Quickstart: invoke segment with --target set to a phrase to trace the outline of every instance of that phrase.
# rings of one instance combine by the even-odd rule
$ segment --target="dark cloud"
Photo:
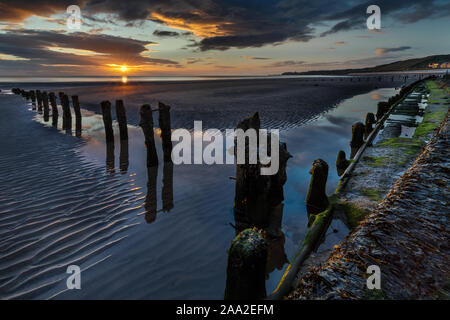
[[[180,33],[171,31],[159,30],[155,30],[153,33],[153,35],[160,37],[176,37],[180,36]]]
[[[154,44],[153,42],[100,34],[91,34],[79,32],[73,33],[68,33],[52,31],[17,30],[9,30],[0,34],[0,53],[12,55],[27,61],[7,60],[0,61],[2,66],[9,65],[26,66],[29,68],[40,65],[97,66],[103,66],[109,64],[116,64],[125,63],[131,65],[160,65],[178,67],[179,63],[171,60],[154,58],[144,54],[148,50],[146,46]],[[82,51],[72,51],[73,48]]]
[[[398,52],[408,50],[412,48],[413,47],[407,46],[398,46],[400,47],[388,48],[377,48],[375,51],[376,55],[380,56],[389,53],[394,52]]]
[[[266,45],[275,45],[288,41],[308,41],[316,36],[314,27],[332,23],[332,27],[320,34],[324,36],[347,30],[366,28],[365,22],[367,18],[366,8],[373,3],[369,1],[356,2],[349,0],[345,1],[323,0],[310,1],[302,0],[251,0],[247,1],[237,0],[86,0],[55,1],[37,0],[32,2],[23,0],[7,1],[0,1],[0,20],[9,21],[20,21],[31,15],[49,15],[64,11],[68,4],[78,4],[82,9],[82,14],[91,18],[100,13],[113,15],[118,19],[135,26],[146,20],[151,20],[173,28],[185,30],[196,35],[198,40],[190,46],[202,51],[213,50],[225,50],[232,48],[260,47]],[[450,9],[450,5],[437,0],[377,0],[376,4],[380,6],[383,19],[389,16],[394,16],[404,23],[414,22],[427,18],[448,16]],[[171,31],[158,31],[155,36],[170,36],[187,35]]]

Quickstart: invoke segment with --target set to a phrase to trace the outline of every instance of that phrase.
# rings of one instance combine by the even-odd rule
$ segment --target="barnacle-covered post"
[[[329,204],[327,195],[326,194],[326,185],[328,173],[328,164],[324,160],[320,159],[314,160],[312,168],[310,172],[311,178],[308,193],[306,199],[306,203],[308,215],[317,214],[326,210]]]
[[[158,158],[156,150],[154,135],[154,130],[152,110],[150,104],[146,104],[141,107],[140,111],[140,115],[141,119],[139,124],[142,129],[144,134],[147,151],[147,167],[152,167],[158,165]]]
[[[229,300],[237,300],[262,299],[266,297],[265,278],[267,255],[267,245],[262,232],[255,229],[246,229],[237,235],[232,242],[228,252],[227,273],[226,285],[224,299]]]

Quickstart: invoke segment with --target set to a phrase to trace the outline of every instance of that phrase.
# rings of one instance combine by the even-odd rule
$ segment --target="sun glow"
[[[122,76],[122,80],[121,78],[122,83],[126,84],[128,81],[127,77],[126,76]]]
[[[120,71],[123,72],[127,72],[128,71],[128,67],[125,65],[121,65],[120,67]]]

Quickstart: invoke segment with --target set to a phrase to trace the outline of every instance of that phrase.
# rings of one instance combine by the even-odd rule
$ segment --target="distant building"
[[[450,62],[444,62],[446,63],[442,63],[440,66],[441,69],[445,69],[450,68]]]
[[[430,68],[434,69],[439,68],[439,64],[437,63],[431,63],[427,66]]]

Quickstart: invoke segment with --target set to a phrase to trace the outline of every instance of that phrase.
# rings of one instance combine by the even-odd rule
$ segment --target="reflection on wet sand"
[[[108,172],[113,173],[115,172],[115,163],[114,146],[114,142],[109,142],[107,143],[106,144],[106,168]]]
[[[164,162],[163,173],[163,182],[161,198],[162,198],[162,209],[158,211],[157,208],[157,186],[158,166],[147,167],[147,194],[145,198],[144,209],[145,207],[145,218],[146,222],[150,224],[156,220],[156,216],[159,211],[168,212],[174,207],[173,200],[173,162]]]
[[[127,172],[129,164],[128,142],[128,139],[126,140],[121,140],[120,143],[120,153],[119,160],[120,172],[124,174]]]
[[[150,224],[156,220],[157,208],[157,182],[158,166],[147,167],[147,193],[144,206],[145,210],[145,218],[146,222]]]
[[[163,181],[162,194],[163,212],[168,212],[174,207],[173,200],[173,163],[171,162],[164,162],[163,173]]]

